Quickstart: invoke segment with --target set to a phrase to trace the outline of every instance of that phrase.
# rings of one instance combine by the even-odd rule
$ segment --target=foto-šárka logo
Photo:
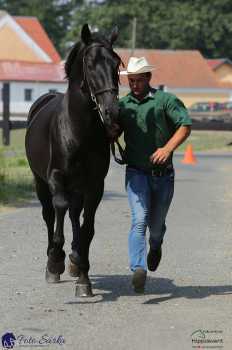
[[[21,334],[20,335],[16,337],[12,332],[6,332],[2,337],[2,345],[3,349],[12,349],[16,346],[23,347],[44,346],[48,346],[53,344],[59,345],[61,346],[65,344],[65,340],[63,336],[62,335],[54,336],[50,336],[47,334],[43,334],[43,335],[39,337],[35,337]]]
[[[14,335],[15,334],[8,332],[10,333],[5,333],[2,337],[2,345],[3,349],[13,349],[14,345],[15,345],[16,339]]]

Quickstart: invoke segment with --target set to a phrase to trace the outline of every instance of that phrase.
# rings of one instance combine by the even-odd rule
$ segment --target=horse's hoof
[[[58,262],[51,260],[53,259],[48,258],[47,265],[47,267],[50,273],[55,274],[59,274],[59,275],[64,273],[65,269],[65,265],[64,260],[58,261]]]
[[[78,297],[92,297],[94,296],[92,292],[92,289],[91,284],[81,284],[77,283],[76,286],[75,296]]]
[[[60,282],[60,274],[58,273],[52,273],[47,269],[49,268],[46,268],[46,272],[45,276],[47,284],[48,283],[56,283]]]
[[[75,264],[70,261],[69,264],[68,268],[70,276],[73,277],[79,277],[80,273],[79,267]]]

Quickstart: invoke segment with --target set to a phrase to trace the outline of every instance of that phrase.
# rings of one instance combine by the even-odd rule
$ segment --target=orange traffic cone
[[[197,160],[194,154],[193,153],[193,148],[191,144],[188,144],[186,148],[183,160],[181,162],[185,164],[189,164],[194,165],[197,163]]]

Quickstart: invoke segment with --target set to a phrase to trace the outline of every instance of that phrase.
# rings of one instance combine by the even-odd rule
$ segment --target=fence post
[[[10,86],[9,82],[5,82],[7,83],[3,83],[3,91],[2,95],[3,99],[3,124],[2,137],[3,145],[7,145],[6,146],[10,145]]]

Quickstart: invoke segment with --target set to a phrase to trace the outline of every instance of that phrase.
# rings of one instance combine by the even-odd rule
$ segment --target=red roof
[[[33,63],[21,61],[0,61],[0,81],[31,81],[50,82],[65,83],[65,74],[64,69],[61,63],[57,64],[53,63]]]
[[[232,82],[228,81],[220,81],[220,83],[219,83],[221,88],[229,89],[232,90]]]
[[[164,85],[171,88],[219,88],[219,84],[215,75],[208,65],[206,60],[205,60],[198,50],[158,50],[136,49],[132,55],[136,57],[146,57],[149,63],[155,66],[156,68],[153,72],[151,84],[153,86]],[[115,49],[120,56],[127,67],[128,60],[131,55],[131,50],[125,49]],[[128,85],[126,77],[122,76],[120,78],[122,85]]]
[[[36,17],[19,17],[17,16],[12,18],[16,19],[15,20],[23,29],[38,45],[41,49],[47,53],[54,63],[57,63],[61,61],[61,58],[47,34],[40,23]]]
[[[207,62],[211,69],[215,69],[216,68],[220,65],[226,60],[222,59],[207,59]]]

